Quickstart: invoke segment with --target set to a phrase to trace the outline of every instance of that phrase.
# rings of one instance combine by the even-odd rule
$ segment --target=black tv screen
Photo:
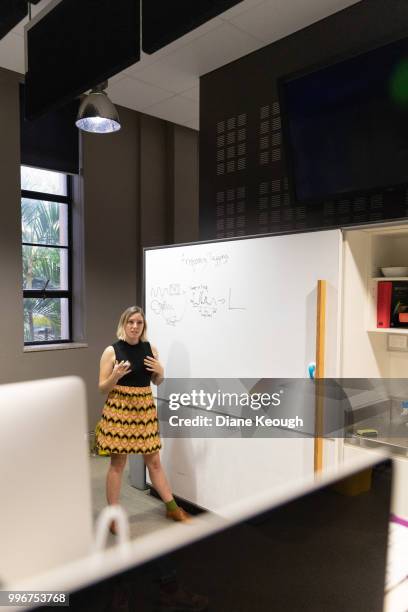
[[[25,80],[26,87],[25,114],[27,119],[32,119],[64,104],[136,62],[140,59],[140,0],[89,0],[82,2],[75,0],[63,0],[31,27],[27,32],[28,69]]]
[[[348,194],[362,194],[370,191],[395,187],[408,183],[408,39],[403,39],[348,59],[302,75],[285,77],[280,80],[279,86],[287,161],[292,192],[297,202],[320,201]]]

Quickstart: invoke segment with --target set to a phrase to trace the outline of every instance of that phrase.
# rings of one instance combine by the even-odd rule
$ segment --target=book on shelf
[[[379,281],[377,289],[377,328],[381,328],[385,329],[389,328],[408,327],[408,281]]]
[[[391,311],[390,316],[391,320],[390,323],[391,327],[408,327],[408,281],[393,281],[392,284]]]
[[[392,295],[393,283],[390,281],[379,281],[377,289],[377,328],[389,328],[391,321],[391,309]]]

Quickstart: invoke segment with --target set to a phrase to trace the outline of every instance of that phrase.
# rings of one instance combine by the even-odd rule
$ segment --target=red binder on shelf
[[[392,281],[378,281],[377,296],[377,328],[390,328],[391,318],[391,310],[392,288]]]

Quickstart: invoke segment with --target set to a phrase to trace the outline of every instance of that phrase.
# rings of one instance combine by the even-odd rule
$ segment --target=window
[[[24,344],[62,343],[71,341],[71,207],[72,202],[70,177],[62,173],[22,166],[21,171],[22,200],[21,204],[23,277],[24,325]]]

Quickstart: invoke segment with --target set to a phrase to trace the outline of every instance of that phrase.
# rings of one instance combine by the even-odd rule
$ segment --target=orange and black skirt
[[[96,439],[98,448],[110,453],[129,454],[151,454],[161,449],[157,411],[152,394],[151,387],[131,387],[116,385],[107,397],[103,410]]]

